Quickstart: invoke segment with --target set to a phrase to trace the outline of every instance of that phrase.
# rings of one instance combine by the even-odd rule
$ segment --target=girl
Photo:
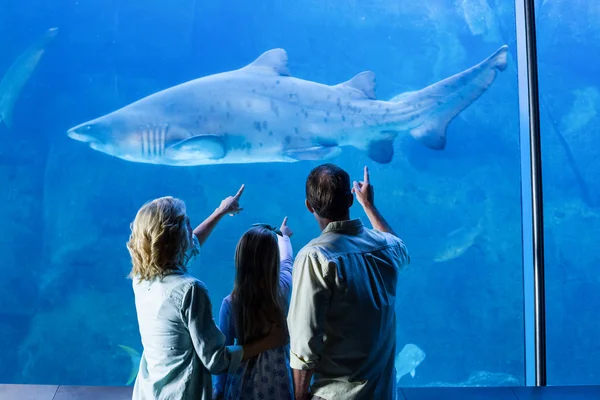
[[[233,345],[235,337],[240,344],[248,343],[264,335],[272,324],[284,324],[288,309],[292,283],[293,254],[290,239],[293,233],[287,225],[287,216],[279,229],[263,224],[257,224],[243,235],[236,248],[235,260],[236,276],[232,293],[223,300],[220,312],[220,326],[226,337],[226,344]],[[221,400],[241,399],[284,400],[293,400],[293,388],[291,371],[289,367],[289,344],[267,351],[242,363],[235,371],[217,377],[214,399]]]
[[[214,323],[211,305],[207,289],[201,281],[187,274],[187,264],[206,240],[220,219],[227,214],[234,215],[241,211],[238,202],[243,190],[243,184],[238,193],[223,200],[218,209],[193,231],[183,201],[172,197],[162,197],[146,204],[139,210],[131,226],[132,231],[127,247],[131,256],[133,266],[130,275],[133,281],[136,309],[143,348],[138,374],[134,386],[133,399],[210,399],[212,392],[211,373],[216,374],[236,370],[241,361],[274,347],[288,343],[285,328],[274,329],[261,337],[254,337],[254,342],[243,346],[226,346],[225,337]]]

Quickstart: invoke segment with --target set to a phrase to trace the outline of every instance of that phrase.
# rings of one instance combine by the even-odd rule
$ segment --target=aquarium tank
[[[358,181],[368,165],[378,207],[408,247],[412,262],[399,278],[397,298],[397,365],[414,364],[399,371],[398,386],[518,386],[526,383],[524,298],[532,289],[524,284],[524,248],[531,248],[531,238],[523,234],[522,176],[530,170],[522,161],[523,136],[520,124],[518,67],[515,0],[279,0],[239,1],[2,0],[0,31],[0,213],[0,383],[86,385],[132,385],[142,350],[129,272],[131,265],[126,245],[136,210],[147,201],[167,194],[185,200],[193,224],[197,224],[244,184],[241,214],[222,220],[189,270],[209,287],[215,320],[222,300],[232,290],[235,246],[242,233],[257,221],[277,226],[287,215],[295,254],[320,231],[304,204],[304,182],[311,168],[326,162],[336,163]],[[536,3],[543,173],[548,381],[551,386],[600,383],[600,352],[598,316],[600,309],[597,239],[600,235],[600,176],[597,172],[600,96],[600,3],[583,0],[541,0]],[[368,222],[357,203],[350,214]]]

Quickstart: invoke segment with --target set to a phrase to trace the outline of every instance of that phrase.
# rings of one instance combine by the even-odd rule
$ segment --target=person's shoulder
[[[386,232],[373,229],[368,229],[369,234],[377,241],[385,246],[394,247],[398,249],[403,253],[407,251],[406,246],[403,240],[399,237],[391,233]]]
[[[294,271],[301,271],[307,268],[316,271],[320,271],[320,274],[324,276],[328,275],[332,270],[330,266],[335,259],[331,257],[333,253],[329,251],[320,243],[318,241],[310,243],[303,247],[298,253],[295,259]]]
[[[197,278],[193,277],[194,276],[187,275],[186,278],[186,284],[190,286],[188,287],[191,289],[206,294],[207,296],[209,292],[208,288],[205,283]]]
[[[375,229],[365,227],[364,229],[373,237],[386,242],[389,244],[396,244],[403,243],[401,239],[397,236],[393,234]]]
[[[222,307],[231,307],[232,301],[232,297],[230,293],[229,295],[225,296],[222,301]]]
[[[195,277],[186,273],[179,273],[168,276],[172,279],[174,287],[184,288],[188,288],[194,286],[205,287],[204,283]]]
[[[379,239],[383,245],[392,250],[395,257],[401,265],[405,265],[410,263],[410,258],[408,250],[403,240],[399,237],[395,235],[390,233],[372,229],[372,235],[376,235]]]
[[[325,258],[324,252],[317,239],[313,239],[303,247],[299,250],[296,256],[296,260],[299,260],[307,258],[311,258],[321,260]]]
[[[188,274],[179,274],[173,278],[175,281],[172,289],[170,293],[172,298],[173,297],[177,299],[182,299],[187,296],[193,292],[208,297],[209,295],[208,289],[206,285],[200,280]]]
[[[390,243],[401,247],[405,247],[404,241],[399,237],[393,234],[385,232],[381,232],[386,236],[386,238]]]

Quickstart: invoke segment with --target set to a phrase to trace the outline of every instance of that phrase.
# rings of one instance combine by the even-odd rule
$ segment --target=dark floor
[[[563,387],[523,388],[406,388],[399,391],[399,400],[546,400],[583,400],[600,399],[600,386],[589,386],[585,387]],[[12,385],[0,385],[0,400],[127,400],[131,398],[132,387],[86,387],[62,386]]]

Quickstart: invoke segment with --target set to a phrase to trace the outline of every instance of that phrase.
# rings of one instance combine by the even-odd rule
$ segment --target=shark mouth
[[[67,134],[69,137],[75,140],[83,142],[91,142],[95,141],[93,137],[80,133],[76,131],[68,131]]]

